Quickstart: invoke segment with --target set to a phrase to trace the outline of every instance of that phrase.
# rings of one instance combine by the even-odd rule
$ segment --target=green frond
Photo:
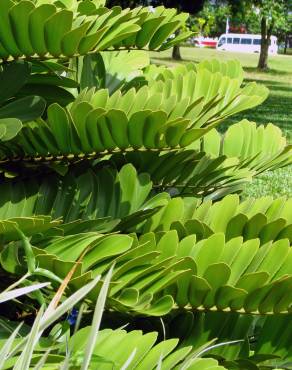
[[[123,95],[119,90],[110,96],[108,89],[101,89],[97,91],[93,89],[83,90],[73,103],[66,109],[57,104],[50,105],[47,112],[48,116],[47,121],[40,120],[26,124],[9,148],[0,145],[0,155],[3,161],[20,160],[32,160],[42,161],[66,159],[73,157],[86,157],[93,158],[107,153],[131,150],[152,150],[156,151],[173,150],[186,147],[206,134],[228,116],[257,105],[267,97],[267,89],[255,84],[241,89],[238,80],[222,75],[218,72],[214,74],[203,68],[197,72],[191,71],[184,76],[180,75],[173,79],[168,79],[164,84],[161,80],[151,82],[137,91],[132,88]]]
[[[236,192],[241,190],[247,182],[251,180],[254,172],[245,167],[240,168],[240,161],[236,158],[227,158],[223,155],[216,158],[211,157],[210,155],[198,150],[187,150],[174,151],[158,153],[150,152],[131,152],[123,154],[115,154],[111,156],[109,160],[103,163],[111,163],[119,168],[126,163],[132,163],[138,172],[148,172],[153,182],[154,189],[160,191],[166,191],[175,196],[191,196],[201,198],[219,198],[221,191],[225,195]]]
[[[192,71],[196,72],[205,69],[212,73],[218,73],[231,79],[238,79],[240,86],[243,81],[244,77],[244,72],[240,62],[237,60],[224,61],[220,61],[217,59],[211,59],[209,60],[205,60],[197,64],[193,63],[181,64],[171,68],[161,65],[152,64],[144,70],[144,74],[148,81],[155,80],[160,80],[165,82],[168,79],[172,79],[176,78],[180,75],[187,74]]]
[[[226,368],[219,365],[218,361],[212,358],[200,358],[198,351],[190,345],[180,348],[178,339],[170,339],[157,343],[158,333],[152,332],[145,334],[138,330],[127,332],[121,329],[113,330],[109,329],[99,331],[90,362],[90,368],[103,369],[156,370],[158,366],[165,370],[171,369],[202,370],[225,370]],[[90,332],[90,327],[85,327],[70,337],[68,341],[68,347],[70,351],[70,367],[81,367],[85,357],[85,345],[88,339]],[[63,343],[57,343],[55,346],[59,354],[50,354],[45,361],[44,368],[55,368],[61,366],[66,357],[66,351]],[[32,358],[31,365],[35,365],[44,355],[37,351]],[[12,358],[10,362],[13,366],[16,358]]]
[[[231,193],[240,192],[244,185],[261,172],[278,168],[292,163],[292,146],[286,144],[286,139],[278,128],[270,123],[267,127],[258,126],[254,123],[245,120],[230,127],[224,135],[214,129],[209,132],[200,140],[185,149],[166,153],[136,152],[112,155],[110,161],[119,167],[126,163],[132,163],[139,172],[148,172],[155,187],[161,191],[168,191],[175,195],[187,196],[187,195],[217,200]]]
[[[197,65],[192,64],[186,65],[182,65],[172,68],[150,66],[144,73],[150,87],[155,91],[159,90],[164,91],[166,96],[177,95],[182,99],[189,98],[192,103],[202,95],[206,103],[209,103],[208,110],[209,115],[208,120],[201,118],[198,124],[200,128],[206,126],[206,122],[215,122],[220,118],[225,118],[240,111],[253,107],[262,103],[268,97],[268,89],[254,83],[248,83],[241,89],[243,71],[239,63],[233,62],[220,62],[215,59],[209,62],[202,62]],[[230,64],[235,67],[229,69]],[[220,101],[213,104],[216,99]],[[191,118],[193,113],[190,113]]]
[[[109,330],[107,329],[100,332],[95,348],[94,355],[101,359],[106,359],[113,363],[117,368],[121,368],[126,362],[133,352],[135,353],[129,366],[128,369],[147,370],[152,370],[157,369],[158,364],[161,363],[161,369],[176,369],[197,370],[224,370],[225,368],[219,365],[215,359],[205,358],[198,358],[192,346],[180,348],[177,339],[169,339],[156,344],[157,337],[157,333],[149,333],[143,335],[141,331],[136,330],[128,333],[124,330]],[[88,328],[84,328],[72,337],[69,342],[69,346],[75,343],[84,343],[88,334]],[[83,346],[79,347],[74,350],[83,351]]]
[[[180,237],[195,234],[199,240],[206,238],[214,233],[223,232],[227,240],[241,236],[245,241],[255,238],[259,238],[261,244],[286,238],[292,242],[292,219],[291,210],[292,199],[280,198],[275,200],[271,197],[266,197],[255,199],[251,198],[241,202],[239,195],[228,195],[220,201],[213,203],[211,200],[202,202],[193,198],[174,198],[165,206],[154,215],[134,229],[140,233],[145,233],[151,231],[167,231],[171,229],[176,229]]]
[[[206,310],[228,310],[249,313],[269,314],[280,313],[290,313],[291,307],[291,296],[287,294],[292,283],[292,276],[288,273],[292,255],[289,240],[281,240],[274,243],[270,243],[260,247],[259,240],[254,239],[244,242],[241,237],[225,242],[223,234],[216,234],[192,246],[192,237],[185,239],[181,243],[185,242],[185,249],[179,256],[184,257],[190,257],[194,260],[198,270],[189,280],[181,278],[177,285],[176,302],[179,306],[189,304],[194,308]]]
[[[18,240],[20,236],[16,233],[16,229],[20,230],[27,236],[31,236],[35,234],[46,232],[48,230],[58,226],[62,222],[58,220],[52,220],[52,217],[48,216],[24,217],[18,216],[20,217],[13,217],[6,219],[0,219],[0,239],[2,243],[14,240]]]
[[[244,71],[241,65],[241,63],[237,60],[219,61],[221,60],[215,59],[211,59],[209,60],[205,60],[201,62],[195,66],[196,70],[204,69],[208,69],[210,72],[214,73],[218,72],[233,79],[238,79],[242,84],[244,77]]]
[[[153,316],[165,315],[177,306],[183,308],[202,311],[222,311],[266,315],[291,313],[292,298],[290,292],[292,288],[292,276],[290,272],[292,252],[288,239],[284,239],[261,246],[258,239],[252,239],[245,242],[239,237],[225,241],[224,234],[218,233],[198,242],[194,234],[179,241],[176,231],[171,231],[166,233],[151,233],[142,235],[139,240],[126,235],[111,235],[105,236],[95,233],[78,234],[66,237],[60,236],[33,239],[34,251],[38,265],[49,270],[63,279],[74,265],[80,256],[83,256],[70,283],[71,288],[78,289],[94,276],[105,274],[111,265],[115,265],[109,297],[108,306],[119,311],[142,313]],[[94,301],[98,292],[94,291],[88,295]]]
[[[289,369],[292,359],[292,247],[292,199],[266,197],[242,200],[239,195],[244,184],[260,173],[292,164],[292,149],[278,128],[272,124],[261,126],[244,120],[228,128],[223,135],[217,128],[229,117],[263,103],[268,96],[268,88],[254,83],[244,83],[244,72],[239,62],[213,60],[168,67],[151,65],[147,51],[163,51],[181,43],[192,35],[185,26],[189,14],[163,7],[107,8],[105,0],[0,0],[0,286],[2,301],[0,323],[0,368],[20,370],[56,369],[209,370],[263,370],[277,368]],[[102,314],[106,314],[104,330],[100,330]],[[93,315],[91,327],[86,326]]]
[[[19,59],[41,59],[66,58],[111,49],[148,48],[152,50],[158,50],[170,47],[176,40],[166,41],[170,36],[185,23],[188,17],[186,13],[177,14],[175,9],[156,8],[156,12],[150,13],[148,8],[127,9],[123,10],[118,7],[111,9],[96,7],[90,11],[90,4],[80,3],[77,10],[70,10],[66,8],[58,8],[52,3],[35,4],[28,0],[15,1],[11,0],[2,0],[0,6],[0,59],[4,60]],[[188,38],[191,33],[185,32],[182,38]]]
[[[241,202],[238,195],[230,195],[218,202],[215,202],[188,197],[171,199],[167,193],[156,194],[152,192],[153,186],[159,176],[165,176],[165,181],[169,178],[163,172],[163,165],[168,172],[168,165],[175,166],[168,159],[168,155],[156,172],[144,173],[142,168],[138,175],[132,164],[126,164],[122,166],[119,172],[110,166],[91,167],[85,173],[79,172],[84,167],[84,163],[79,169],[69,171],[67,175],[47,174],[44,180],[39,176],[29,180],[23,179],[7,180],[0,185],[1,196],[0,211],[0,219],[5,220],[16,217],[49,216],[53,219],[62,218],[64,223],[69,225],[63,227],[65,232],[74,232],[74,227],[84,227],[84,231],[94,227],[101,231],[114,229],[123,231],[130,230],[145,234],[150,231],[167,231],[171,229],[177,230],[180,238],[196,233],[198,239],[202,239],[218,232],[224,232],[227,240],[241,235],[244,240],[259,238],[261,243],[287,238],[292,241],[291,199],[282,198],[275,200],[271,197],[266,197],[255,200],[251,199]],[[189,158],[188,152],[181,152],[177,157],[183,165],[183,158]],[[154,170],[155,162],[150,155]],[[203,166],[202,173],[206,171]]]
[[[260,317],[256,321],[252,315],[244,315],[236,313],[211,312],[196,314],[189,312],[176,312],[169,320],[165,319],[165,323],[171,335],[180,338],[180,346],[183,347],[191,345],[195,348],[199,348],[205,345],[205,343],[216,340],[217,344],[233,341],[239,341],[231,345],[219,346],[208,351],[208,355],[216,357],[222,364],[228,368],[233,365],[235,369],[241,369],[240,364],[243,358],[247,369],[251,368],[260,369],[265,365],[271,368],[281,367],[292,359],[292,351],[289,342],[291,339],[291,321],[289,316],[279,315]],[[279,340],[280,336],[284,339]]]
[[[63,177],[55,174],[47,175],[43,178],[39,177],[22,180],[9,180],[1,184],[0,220],[8,220],[12,218],[23,218],[35,216],[49,216],[53,219],[62,219],[67,225],[64,230],[73,232],[75,226],[80,227],[84,226],[85,230],[92,227],[101,231],[131,227],[148,217],[169,201],[169,195],[165,193],[151,195],[152,183],[148,174],[144,173],[138,174],[131,164],[124,166],[119,172],[111,168],[102,168],[79,173],[70,172]]]
[[[202,148],[206,153],[216,157],[220,155],[224,155],[231,158],[236,157],[240,159],[240,167],[247,167],[257,173],[257,174],[267,170],[274,170],[281,167],[286,166],[292,163],[292,145],[288,145],[286,139],[280,129],[276,126],[270,123],[266,126],[261,125],[257,127],[256,123],[244,120],[229,127],[227,131],[224,135],[219,134],[216,130],[212,130],[202,138]]]

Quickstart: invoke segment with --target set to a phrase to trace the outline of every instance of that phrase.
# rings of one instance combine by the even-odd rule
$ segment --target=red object
[[[201,45],[205,47],[207,47],[216,48],[217,42],[218,41],[201,41]]]

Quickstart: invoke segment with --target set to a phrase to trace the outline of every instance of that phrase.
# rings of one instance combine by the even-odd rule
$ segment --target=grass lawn
[[[222,60],[238,59],[241,63],[245,71],[245,80],[265,84],[270,90],[270,96],[262,105],[248,111],[238,114],[227,121],[228,125],[239,121],[244,118],[262,125],[271,122],[279,126],[283,131],[291,143],[292,141],[292,56],[280,55],[269,57],[269,66],[270,70],[267,72],[260,72],[256,69],[258,58],[258,54],[251,54],[227,52],[218,51],[213,49],[206,49],[182,47],[181,52],[183,59],[182,63],[191,62],[199,62],[206,59],[216,58]],[[258,197],[265,195],[272,195],[276,197],[283,195],[292,196],[292,166],[269,173],[263,174],[247,187],[245,195]],[[157,64],[165,64],[169,66],[175,65],[180,62],[176,62],[171,59],[171,50],[159,53],[152,52],[151,57],[152,61]]]

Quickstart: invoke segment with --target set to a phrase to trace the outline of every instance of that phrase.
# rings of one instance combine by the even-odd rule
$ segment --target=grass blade
[[[14,367],[14,370],[28,370],[29,368],[35,345],[38,343],[39,339],[42,334],[42,330],[40,328],[41,321],[44,311],[44,306],[42,306],[39,311],[37,315],[31,330],[28,336],[28,338],[24,349],[23,350]]]
[[[22,325],[22,322],[13,332],[3,346],[0,351],[0,369],[2,369],[4,365],[7,358],[7,356],[13,344],[14,340],[18,333]]]
[[[51,351],[51,349],[48,349],[41,358],[36,365],[33,370],[42,370]]]
[[[26,287],[15,289],[10,291],[4,292],[0,294],[0,303],[2,303],[16,298],[22,295],[25,295],[34,291],[40,289],[49,285],[51,283],[39,283],[41,284],[37,284]]]
[[[100,325],[104,307],[111,278],[114,266],[112,266],[108,273],[106,277],[98,298],[95,309],[92,324],[90,333],[85,350],[84,361],[82,365],[81,370],[88,370],[90,362],[94,349],[99,330]]]
[[[87,295],[95,286],[100,279],[100,276],[97,276],[96,278],[73,294],[58,307],[56,309],[52,308],[46,310],[41,319],[39,330],[43,331],[47,328],[57,320],[64,314],[70,310],[75,305]],[[25,337],[14,349],[9,355],[9,357],[14,356],[26,343],[29,337]]]
[[[44,330],[58,319],[64,314],[74,307],[78,301],[79,302],[82,299],[93,289],[100,279],[100,276],[97,276],[94,280],[87,284],[83,287],[77,291],[63,302],[61,305],[56,308],[52,307],[48,308],[44,314],[41,323],[41,329]]]

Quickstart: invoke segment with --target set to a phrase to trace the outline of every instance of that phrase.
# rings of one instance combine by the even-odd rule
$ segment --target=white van
[[[229,33],[227,34],[223,34],[219,37],[218,42],[216,48],[218,50],[233,51],[251,53],[259,53],[261,45],[261,35],[245,34],[241,34]],[[274,55],[278,53],[277,37],[271,35],[271,40],[269,48],[269,53]]]

